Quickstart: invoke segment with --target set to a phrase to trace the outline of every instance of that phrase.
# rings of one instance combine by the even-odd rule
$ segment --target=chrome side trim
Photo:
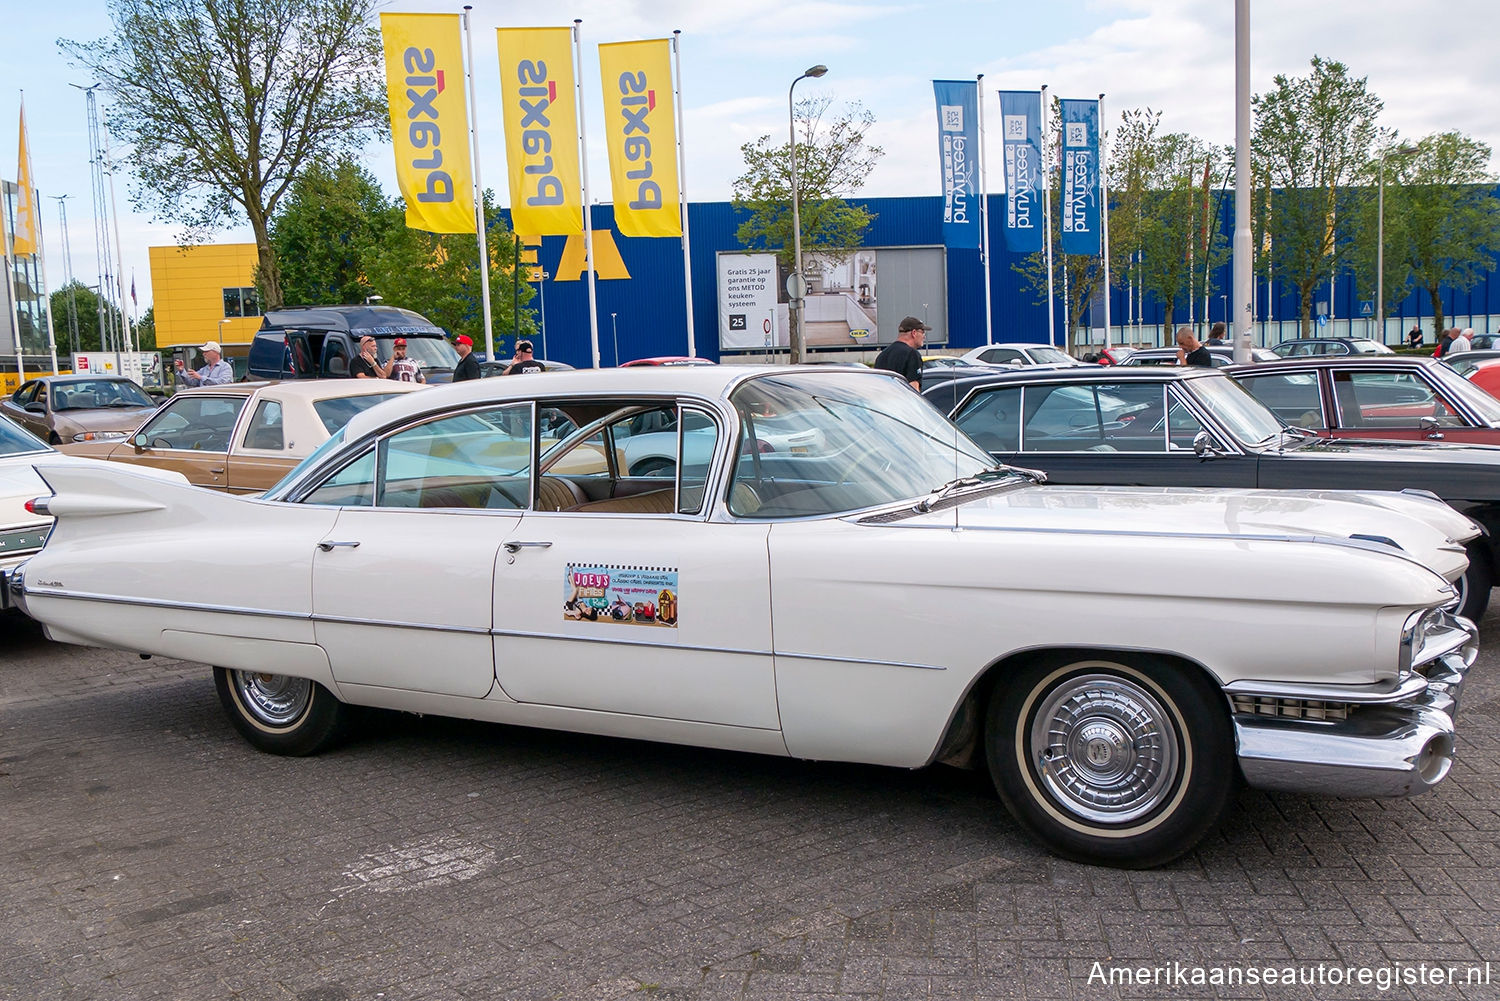
[[[1393,681],[1365,686],[1345,686],[1292,683],[1252,680],[1239,680],[1223,687],[1228,696],[1243,696],[1310,701],[1348,703],[1362,705],[1382,705],[1403,702],[1421,695],[1428,686],[1427,678],[1414,673],[1399,684]]]
[[[769,650],[725,648],[721,647],[655,642],[639,639],[574,635],[559,633],[519,630],[490,629],[489,634],[496,637],[504,637],[561,641],[573,643],[597,643],[612,646],[626,645],[651,647],[660,649],[766,657],[772,656],[773,652]]]
[[[946,671],[947,667],[943,665],[937,665],[890,661],[850,658],[782,651],[776,651],[775,656],[779,658],[822,661],[863,665],[937,671]]]
[[[259,617],[307,620],[313,617],[308,613],[261,609],[238,606],[205,604],[157,599],[147,599],[80,591],[71,591],[45,587],[28,586],[24,591],[27,595],[61,599],[87,601],[110,604],[215,613],[224,613]]]

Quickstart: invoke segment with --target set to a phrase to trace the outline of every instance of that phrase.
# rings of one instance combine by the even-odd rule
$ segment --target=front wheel
[[[1218,822],[1228,806],[1236,777],[1231,726],[1223,696],[1205,679],[1188,669],[1137,654],[1102,658],[1048,657],[1033,662],[996,688],[988,711],[985,741],[991,774],[1001,797],[1012,814],[1054,853],[1079,861],[1143,869],[1164,864],[1191,850]]]
[[[1468,569],[1457,583],[1459,594],[1459,615],[1476,622],[1482,617],[1488,605],[1493,584],[1493,571],[1483,538],[1472,541],[1466,548],[1469,561]]]
[[[342,734],[349,714],[349,709],[322,686],[307,679],[261,672],[244,671],[214,667],[215,684],[222,705],[232,724],[249,743],[265,752],[290,756],[304,756],[314,754],[334,744]]]

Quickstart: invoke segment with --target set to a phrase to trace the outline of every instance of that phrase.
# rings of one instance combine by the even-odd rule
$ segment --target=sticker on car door
[[[595,564],[566,564],[563,611],[565,619],[619,625],[634,625],[676,628],[678,621],[679,588],[677,567]]]

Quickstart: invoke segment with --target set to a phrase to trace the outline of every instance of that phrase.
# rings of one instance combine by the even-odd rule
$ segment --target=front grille
[[[39,551],[43,546],[50,527],[47,524],[23,528],[0,531],[0,560],[12,558]]]
[[[1354,707],[1351,703],[1279,698],[1248,695],[1233,695],[1232,701],[1235,714],[1276,717],[1290,719],[1328,721],[1340,721],[1347,720]]]

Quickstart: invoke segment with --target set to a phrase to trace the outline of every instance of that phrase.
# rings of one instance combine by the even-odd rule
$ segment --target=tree
[[[857,101],[847,104],[829,119],[832,97],[822,96],[798,100],[795,111],[798,204],[804,251],[815,250],[827,256],[839,257],[841,252],[857,247],[874,216],[863,208],[848,204],[843,198],[859,192],[885,151],[867,143],[867,132],[874,122],[874,116]],[[750,212],[735,234],[743,246],[776,249],[781,266],[788,271],[794,269],[789,143],[779,143],[765,135],[741,146],[746,170],[733,184],[734,208]]]
[[[284,305],[280,269],[269,233],[271,217],[299,174],[310,164],[336,161],[340,154],[356,150],[384,127],[386,110],[379,35],[372,22],[373,0],[111,0],[112,35],[92,42],[60,40],[58,45],[72,61],[90,71],[115,101],[107,116],[110,130],[133,147],[126,157],[136,174],[133,203],[159,218],[184,223],[183,243],[204,242],[209,232],[243,218],[249,221],[258,250],[258,279],[266,309]]]
[[[1413,284],[1427,293],[1433,312],[1434,333],[1440,336],[1445,324],[1440,290],[1445,286],[1460,291],[1469,290],[1494,267],[1494,256],[1500,249],[1500,199],[1496,198],[1488,165],[1492,149],[1482,142],[1453,131],[1429,135],[1416,144],[1416,152],[1410,156],[1389,158],[1386,163],[1385,232],[1388,273],[1393,261],[1402,278],[1393,302],[1399,302]]]
[[[76,279],[51,293],[48,306],[53,312],[55,333],[59,355],[76,350],[81,352],[102,351],[99,319],[101,302],[97,292]],[[107,324],[117,329],[122,319],[119,308],[106,298],[102,304]],[[69,313],[70,307],[77,320],[79,335],[76,349],[71,343]],[[151,327],[152,342],[154,346],[154,313],[148,309],[147,316],[152,317]],[[147,346],[140,350],[151,350]]]
[[[1366,78],[1350,78],[1346,65],[1314,56],[1308,76],[1295,78],[1277,74],[1272,91],[1253,96],[1255,121],[1252,148],[1255,174],[1271,189],[1268,225],[1274,242],[1275,269],[1298,289],[1301,336],[1310,336],[1313,292],[1332,276],[1343,248],[1359,239],[1358,223],[1365,214],[1364,203],[1374,194],[1367,183],[1372,150],[1380,135],[1375,121],[1384,104],[1368,90]]]
[[[269,228],[273,249],[281,267],[284,302],[300,304],[359,304],[378,289],[372,286],[367,272],[376,249],[400,237],[393,231],[404,227],[404,221],[383,192],[377,180],[349,156],[330,166],[314,164],[297,178]]]

